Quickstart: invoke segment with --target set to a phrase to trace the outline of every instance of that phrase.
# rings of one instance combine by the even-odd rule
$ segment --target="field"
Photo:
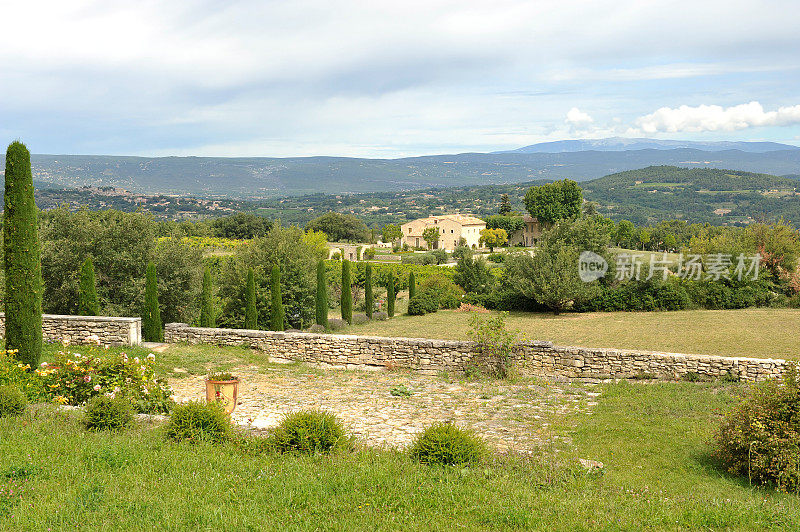
[[[800,309],[743,309],[739,310],[698,310],[667,312],[631,312],[564,314],[557,316],[545,313],[511,313],[507,321],[509,328],[518,330],[522,337],[531,340],[550,340],[557,344],[731,356],[800,359],[800,338],[790,332],[800,330]],[[468,339],[470,314],[451,311],[440,311],[436,313],[414,317],[402,315],[387,321],[375,321],[345,329],[346,334],[419,337],[445,339]]]

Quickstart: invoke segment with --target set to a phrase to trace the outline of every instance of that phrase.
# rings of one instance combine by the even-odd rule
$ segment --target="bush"
[[[461,465],[479,462],[487,453],[486,445],[481,439],[472,433],[448,423],[433,424],[422,432],[413,442],[409,451],[412,458],[426,464],[453,465]]]
[[[14,416],[21,415],[25,410],[27,406],[27,398],[21,389],[15,385],[5,385],[0,387],[0,417]]]
[[[86,428],[92,430],[119,430],[129,426],[133,419],[133,413],[131,403],[128,398],[122,397],[96,396],[87,403],[85,411],[85,420]]]
[[[383,321],[388,320],[388,315],[387,313],[382,311],[378,311],[378,312],[373,313],[373,319]]]
[[[502,253],[491,253],[487,256],[487,260],[494,263],[502,263],[505,261],[506,255]]]
[[[447,309],[453,309],[459,306],[464,295],[464,290],[449,279],[443,276],[431,276],[421,283],[419,292],[428,292],[437,302],[438,308]],[[436,310],[429,310],[430,313]]]
[[[370,321],[366,314],[362,313],[357,313],[353,315],[353,324],[359,325],[362,324],[366,323]]]
[[[423,315],[427,313],[432,313],[437,311],[439,307],[439,300],[436,292],[429,290],[420,290],[409,302],[407,311],[409,315]]]
[[[175,441],[189,441],[193,443],[203,442],[220,443],[230,438],[232,428],[229,416],[219,404],[200,401],[194,401],[181,405],[175,405],[167,429],[167,437]]]
[[[331,330],[339,330],[345,327],[346,324],[344,320],[337,318],[329,318],[328,321],[328,328]]]
[[[334,415],[323,411],[315,410],[308,410],[286,415],[282,422],[276,428],[272,436],[276,450],[283,453],[296,453],[305,454],[328,453],[344,445],[348,440],[345,435],[342,425]]]
[[[310,328],[309,326],[308,332],[315,333],[325,333],[326,331],[325,327],[323,325],[317,324],[313,324]]]
[[[773,485],[783,492],[797,492],[800,488],[800,456],[797,444],[800,439],[800,387],[798,383],[798,370],[796,365],[788,365],[784,379],[766,381],[753,386],[744,400],[726,415],[714,439],[714,457],[732,474],[748,477],[751,482]]]

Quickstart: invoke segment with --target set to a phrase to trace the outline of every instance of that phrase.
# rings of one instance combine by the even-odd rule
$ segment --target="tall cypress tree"
[[[395,301],[396,297],[395,286],[395,281],[394,274],[390,273],[388,278],[387,287],[387,313],[389,317],[393,317],[395,312]]]
[[[163,340],[163,334],[157,292],[157,287],[156,266],[152,261],[147,264],[146,275],[145,298],[142,320],[142,334],[145,341],[152,342],[159,342]]]
[[[213,284],[211,272],[209,266],[204,269],[201,299],[200,327],[215,327],[215,321],[213,303]]]
[[[365,308],[366,314],[369,319],[372,319],[372,315],[374,303],[373,291],[372,286],[372,268],[371,263],[367,262],[365,272]]]
[[[324,327],[328,328],[328,297],[325,264],[323,260],[319,260],[317,266],[317,280],[316,303],[316,323]]]
[[[350,260],[343,260],[342,265],[341,305],[341,316],[348,324],[352,324],[352,287],[350,267]]]
[[[78,311],[78,315],[91,316],[95,316],[99,314],[99,304],[96,289],[96,282],[93,264],[91,257],[87,257],[82,265],[80,273]]]
[[[17,359],[33,368],[38,366],[42,348],[42,286],[40,244],[38,237],[38,211],[35,203],[29,152],[22,142],[16,141],[8,145],[5,169],[4,226],[4,262],[6,278],[5,305],[6,349],[17,350]]]
[[[414,297],[415,297],[416,293],[415,278],[414,271],[410,272],[408,281],[409,285],[409,300]]]
[[[278,266],[274,265],[271,272],[271,284],[270,288],[271,294],[270,319],[270,329],[276,331],[281,331],[285,330],[285,315],[282,302],[280,282],[280,270]]]
[[[246,284],[246,297],[245,320],[244,329],[257,329],[258,325],[258,314],[256,304],[256,295],[254,273],[253,268],[248,269]]]

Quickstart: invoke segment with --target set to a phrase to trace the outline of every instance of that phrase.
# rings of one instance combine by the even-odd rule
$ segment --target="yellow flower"
[[[65,404],[69,401],[64,397],[59,395],[54,398],[54,402],[58,404]]]

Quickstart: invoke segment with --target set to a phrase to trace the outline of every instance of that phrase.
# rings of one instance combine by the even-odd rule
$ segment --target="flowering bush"
[[[7,385],[15,385],[20,388],[29,400],[39,400],[47,396],[39,378],[34,374],[29,371],[30,367],[15,358],[16,350],[10,350],[8,351],[0,351],[0,386]]]
[[[114,358],[103,358],[75,353],[58,352],[54,366],[44,363],[34,372],[41,380],[45,391],[56,402],[62,404],[81,405],[94,396],[101,395],[113,396],[122,395],[129,397],[138,412],[151,413],[159,413],[168,412],[171,406],[171,390],[163,378],[156,377],[154,369],[155,356],[151,354],[141,361],[138,357],[131,359],[124,353]]]

